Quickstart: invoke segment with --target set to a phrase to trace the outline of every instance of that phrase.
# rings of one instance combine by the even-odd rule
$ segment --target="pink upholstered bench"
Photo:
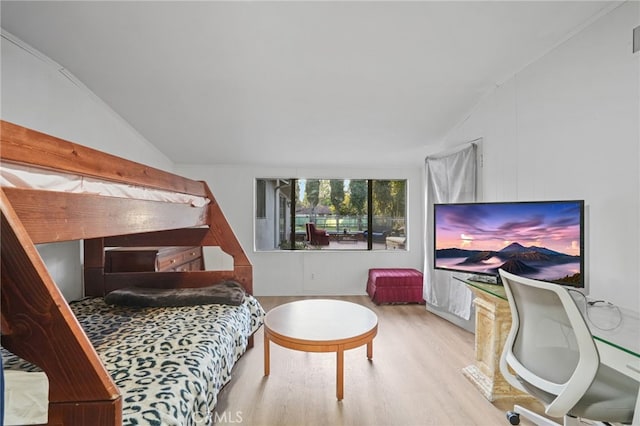
[[[369,269],[369,273],[367,285],[367,292],[373,302],[377,304],[386,303],[424,303],[423,296],[423,274],[419,271],[415,269],[399,268],[378,268],[374,269]]]

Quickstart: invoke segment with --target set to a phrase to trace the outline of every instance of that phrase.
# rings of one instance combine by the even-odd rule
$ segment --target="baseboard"
[[[439,316],[455,325],[468,331],[475,334],[475,316],[474,307],[472,307],[472,312],[469,320],[466,320],[450,313],[442,310],[428,303],[427,302],[426,307],[427,311]]]

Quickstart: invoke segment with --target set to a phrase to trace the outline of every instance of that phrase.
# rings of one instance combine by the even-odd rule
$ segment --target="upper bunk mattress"
[[[121,393],[123,409],[123,425],[201,425],[213,423],[213,413],[219,390],[231,379],[231,371],[235,363],[246,350],[249,338],[263,323],[264,311],[254,296],[246,295],[243,304],[236,306],[217,304],[163,308],[141,308],[107,305],[102,298],[87,298],[69,304]],[[4,358],[5,369],[36,370],[37,368],[14,356]]]

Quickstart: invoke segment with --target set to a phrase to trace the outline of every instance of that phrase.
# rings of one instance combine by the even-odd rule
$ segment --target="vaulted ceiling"
[[[484,95],[617,4],[609,1],[445,1],[317,1],[120,1],[2,1],[0,8],[2,28],[59,63],[111,107],[147,139],[177,163],[208,164],[249,164],[299,166],[369,165],[377,167],[421,162],[430,145],[439,145],[449,130],[464,119]]]

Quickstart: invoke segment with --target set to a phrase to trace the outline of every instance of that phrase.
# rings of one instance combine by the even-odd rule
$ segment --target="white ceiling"
[[[463,120],[485,94],[616,4],[610,1],[530,1],[462,2],[338,1],[334,2],[202,1],[106,1],[1,1],[1,27],[62,65],[176,163],[211,164],[250,164],[300,166],[364,165],[381,166],[422,162],[429,145],[438,144],[452,127]]]

